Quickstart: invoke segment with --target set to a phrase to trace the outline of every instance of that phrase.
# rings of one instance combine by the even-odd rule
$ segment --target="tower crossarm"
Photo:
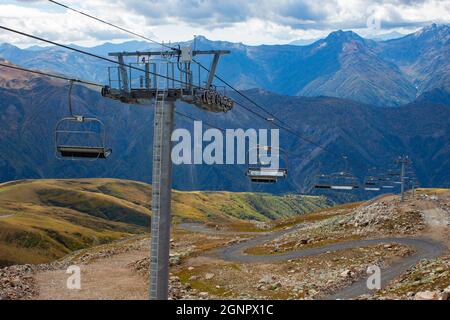
[[[233,100],[226,95],[225,89],[222,91],[213,85],[213,81],[219,60],[221,55],[231,53],[227,50],[193,50],[189,47],[176,50],[156,51],[113,52],[108,55],[116,57],[119,63],[119,68],[109,67],[109,85],[102,89],[102,96],[130,104],[147,104],[156,98],[162,89],[170,100],[179,100],[210,112],[226,112],[232,109],[234,105]],[[213,55],[211,66],[206,75],[197,63],[192,63],[192,58],[199,55]],[[136,57],[135,62],[127,63],[125,58]],[[156,82],[163,79],[164,87],[157,87]],[[156,69],[162,62],[164,67]],[[164,62],[159,61],[162,57]],[[195,66],[199,69],[194,70]]]

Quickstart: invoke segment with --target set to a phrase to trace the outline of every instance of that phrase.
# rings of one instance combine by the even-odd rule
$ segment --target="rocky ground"
[[[190,287],[214,292],[217,297],[239,299],[245,298],[266,299],[309,299],[320,298],[348,285],[364,276],[369,265],[376,265],[383,267],[388,266],[392,258],[409,255],[412,251],[408,247],[391,244],[345,250],[338,252],[330,252],[308,258],[296,259],[274,263],[246,263],[240,264],[220,261],[213,258],[206,259],[202,258],[191,259],[189,263],[190,267],[174,273],[182,282]]]
[[[450,255],[445,256],[431,260],[423,260],[384,289],[374,295],[371,299],[399,299],[422,300],[450,300]]]
[[[420,211],[413,206],[413,203],[400,203],[399,199],[395,197],[389,197],[387,199],[354,208],[348,208],[338,209],[329,213],[330,217],[317,222],[308,223],[306,227],[292,233],[290,233],[266,243],[262,246],[250,249],[247,253],[258,254],[274,254],[333,243],[351,240],[391,236],[394,235],[399,236],[414,235],[425,229],[425,224]]]
[[[381,244],[324,253],[308,257],[269,263],[239,263],[222,260],[214,254],[214,249],[228,246],[258,236],[258,232],[235,232],[239,227],[217,230],[213,228],[191,230],[175,228],[171,240],[170,299],[315,299],[325,297],[367,276],[367,266],[376,265],[384,269],[399,260],[414,253],[414,248],[394,243]],[[418,192],[417,197],[400,204],[398,197],[391,196],[369,203],[348,205],[329,209],[292,220],[263,225],[264,232],[288,228],[300,223],[304,228],[289,232],[277,238],[247,250],[248,254],[262,255],[275,254],[353,240],[392,236],[418,237],[425,236],[441,240],[449,246],[450,192],[438,193]],[[56,297],[71,299],[125,299],[128,291],[137,299],[145,299],[147,295],[149,238],[145,236],[137,236],[110,244],[76,252],[59,261],[50,264],[13,266],[0,269],[0,299],[44,299]],[[362,296],[361,299],[448,299],[450,279],[450,257],[447,250],[444,256],[430,260],[424,260],[390,283],[382,290],[370,296]],[[84,266],[90,282],[104,277],[104,271],[109,267],[108,260],[115,266],[107,270],[119,279],[126,277],[124,293],[119,296],[113,282],[107,280],[105,287],[96,294],[96,283],[89,283],[89,290],[67,294],[64,282],[66,278],[65,269],[72,264]]]
[[[36,295],[38,291],[36,284],[33,277],[34,270],[32,265],[22,265],[20,266],[14,266],[0,269],[0,300],[7,300],[28,299]]]

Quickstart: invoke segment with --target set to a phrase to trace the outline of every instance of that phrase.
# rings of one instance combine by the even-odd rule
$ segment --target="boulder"
[[[208,280],[212,279],[212,277],[213,279],[215,275],[212,273],[206,273],[205,275],[205,279]]]
[[[271,283],[274,279],[274,277],[270,275],[266,275],[262,277],[259,281],[260,284],[267,284]]]
[[[346,278],[350,276],[351,276],[351,272],[350,270],[346,270],[342,272],[341,272],[340,276],[344,278]]]
[[[417,292],[415,296],[415,300],[442,300],[440,299],[441,295],[440,292],[434,291],[423,291],[421,292]]]

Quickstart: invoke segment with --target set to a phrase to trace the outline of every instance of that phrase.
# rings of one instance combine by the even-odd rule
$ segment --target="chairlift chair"
[[[380,185],[382,189],[394,189],[395,187],[392,181],[391,181],[389,177],[381,177],[377,180],[379,180]]]
[[[388,171],[387,175],[391,177],[398,177],[400,176],[400,172],[393,170],[388,170]]]
[[[72,94],[73,81],[70,81],[68,105],[70,115],[59,120],[56,126],[55,133],[56,156],[60,159],[70,159],[75,160],[88,159],[92,160],[101,159],[106,159],[112,153],[111,149],[106,147],[106,132],[104,123],[100,120],[96,118],[77,115],[73,114],[72,109],[71,92]]]
[[[334,190],[349,190],[358,189],[359,187],[359,182],[357,178],[351,174],[343,171],[341,172],[335,173],[331,175],[331,189]]]
[[[316,181],[314,185],[314,188],[319,189],[331,189],[331,183],[330,178],[328,175],[322,174],[316,177]]]
[[[257,155],[257,162],[255,166],[252,166],[247,169],[246,174],[250,179],[251,182],[256,183],[276,183],[279,179],[283,179],[287,177],[287,167],[281,168],[273,168],[269,166],[270,164],[261,161],[261,156],[260,151],[268,152],[267,151],[273,152],[271,151],[275,148],[268,146],[259,146],[248,151],[250,152],[254,149],[256,149]],[[287,155],[283,152],[285,164],[287,164]],[[280,153],[280,149],[277,148],[278,156]]]
[[[367,177],[364,182],[364,190],[367,191],[380,191],[380,185],[379,180],[375,177]]]

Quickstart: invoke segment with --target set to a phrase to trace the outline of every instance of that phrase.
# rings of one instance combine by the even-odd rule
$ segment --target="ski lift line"
[[[73,8],[56,1],[52,0],[47,0],[50,2],[57,5],[100,22],[115,28],[132,35],[149,41],[160,45],[175,51],[179,52],[181,50],[178,48],[174,48],[158,42],[145,36],[124,28],[89,14]],[[261,106],[252,99],[245,95],[237,89],[222,78],[216,74],[213,76],[216,78],[234,91],[241,96],[247,100],[272,117],[272,119],[264,118],[264,120],[274,123],[274,120],[278,120],[278,121],[286,126],[288,126],[285,122],[276,117],[273,113],[270,112],[265,108]],[[293,130],[292,129],[284,128],[284,130],[288,131],[301,139],[318,147],[325,151],[330,153],[336,156],[340,157],[342,156],[330,151],[324,147],[316,143],[309,139],[302,137]],[[194,59],[193,58],[193,62],[199,65],[203,69],[208,72],[210,72],[210,70],[202,64]],[[255,112],[251,112],[258,116],[262,116]],[[235,101],[234,102],[238,105],[243,106]],[[277,125],[280,129],[283,127]],[[244,108],[249,111],[251,109]]]
[[[124,32],[135,36],[144,39],[153,43],[156,44],[160,45],[169,49],[179,51],[179,49],[169,46],[154,40],[143,35],[139,34],[127,29],[114,24],[105,20],[96,17],[92,15],[82,11],[76,9],[62,3],[55,1],[51,0],[47,0],[50,2],[56,5],[60,6],[69,10],[77,13],[92,19],[110,26],[120,30]]]
[[[91,82],[78,79],[61,76],[44,72],[13,66],[0,63],[0,67],[1,66],[22,71],[41,75],[59,79],[90,85],[99,87],[103,87],[103,85]],[[315,143],[315,142],[300,135],[291,129],[286,127],[284,127],[274,123],[253,110],[242,104],[235,101],[236,104],[242,107],[256,116],[260,117],[264,120],[269,121],[280,128],[287,131],[303,140],[308,142],[320,148],[325,151],[332,153],[340,158],[342,156],[330,151],[319,144]],[[186,118],[190,119],[194,121],[200,121],[195,118],[182,113],[178,111],[175,112],[178,114]],[[206,125],[212,128],[215,128],[225,133],[225,129],[217,127],[205,122]]]
[[[75,82],[99,87],[103,87],[103,85],[87,81],[53,74],[37,70],[33,70],[25,68],[0,63],[0,66],[17,70],[24,72],[46,76],[53,78]],[[179,111],[175,111],[175,113],[193,121],[200,121],[197,118],[190,116]],[[225,129],[219,127],[203,121],[207,126],[220,130],[220,131],[225,132]],[[389,188],[390,189],[395,187],[392,185],[381,184],[381,188],[385,189]],[[330,186],[325,186],[322,188],[330,188]],[[253,110],[249,109],[249,111],[254,112]]]
[[[185,84],[189,84],[185,82],[177,79],[171,78],[160,74],[142,69],[131,65],[127,65],[114,60],[91,53],[75,48],[52,41],[3,26],[0,26],[0,30],[1,29],[25,36],[37,40],[44,42],[86,55],[109,62],[122,66],[129,67],[132,69],[148,73],[164,79],[171,80],[178,83]],[[336,156],[342,157],[309,139],[303,137],[293,130],[287,127],[284,127],[271,121],[270,122],[274,125],[286,131],[288,131],[299,138],[312,144],[320,148],[325,151],[330,153]],[[222,79],[223,78],[216,76],[218,79],[238,93],[240,95],[259,107],[260,109],[265,110],[266,113],[271,114],[258,104]],[[270,121],[267,118],[254,111],[240,103],[234,102],[238,105],[250,112],[266,121]],[[201,64],[194,60],[192,60],[206,70],[209,70]],[[273,116],[273,118],[277,120],[281,123],[285,123],[276,117]],[[199,88],[199,87],[194,85],[194,87]]]
[[[166,47],[179,52],[179,48],[173,48],[169,46],[165,45],[147,37],[111,23],[86,13],[75,9],[61,3],[51,0],[47,0],[50,2],[63,7],[67,9],[83,15],[90,18],[118,29],[127,33]],[[276,120],[283,124],[287,126],[285,122],[277,118],[275,115],[264,108],[238,90],[222,78],[216,74],[213,76],[216,78],[234,91],[247,100],[272,117],[272,120],[262,117],[264,120],[269,121],[281,129],[282,127],[276,124],[275,124],[273,120]],[[285,128],[283,129],[289,131],[301,139],[318,147],[325,151],[329,152],[336,156],[342,157],[326,149],[322,146],[316,143],[309,139],[302,137],[291,129]],[[194,59],[193,58],[193,62],[199,65],[203,69],[208,72],[210,72],[210,70],[202,64]],[[253,111],[234,101],[237,104],[258,116],[261,117],[261,115]]]
[[[0,25],[0,29],[2,29],[14,33],[27,37],[40,41],[72,51],[90,56],[91,57],[103,60],[120,66],[125,67],[146,73],[162,78],[178,83],[185,85],[189,85],[195,88],[201,88],[201,87],[187,83],[187,82],[159,74],[158,73],[139,68],[132,65],[128,65],[124,63],[121,63],[115,60],[95,54],[79,49],[75,48],[62,44],[49,40],[33,35],[13,29]]]
[[[122,66],[129,67],[136,70],[146,72],[155,76],[183,84],[187,84],[186,82],[149,71],[133,66],[129,66],[120,62],[75,48],[52,41],[16,30],[6,27],[0,25],[0,29],[8,31],[28,37],[40,41],[44,42],[86,55]],[[329,150],[317,143],[313,141],[302,136],[292,129],[287,126],[286,123],[284,127],[278,124],[274,123],[274,121],[270,120],[271,123],[279,128],[289,132],[297,137],[318,147],[325,151],[330,153],[338,157],[342,157],[342,155],[339,155]],[[276,120],[281,123],[285,123],[247,96],[232,86],[227,82],[219,76],[215,75],[215,77],[240,95],[246,99],[251,102],[259,108],[270,115]],[[233,101],[238,105],[242,107],[256,116],[261,118],[266,121],[270,121],[267,118],[240,103]],[[210,70],[204,66],[197,61],[193,60],[196,63],[200,65],[204,70]],[[198,88],[198,86],[193,86]]]
[[[16,66],[0,63],[0,66],[8,68],[15,69],[21,71],[35,74],[63,80],[71,81],[73,82],[99,87],[104,87],[103,85],[84,80],[57,75],[37,70],[34,70]]]

